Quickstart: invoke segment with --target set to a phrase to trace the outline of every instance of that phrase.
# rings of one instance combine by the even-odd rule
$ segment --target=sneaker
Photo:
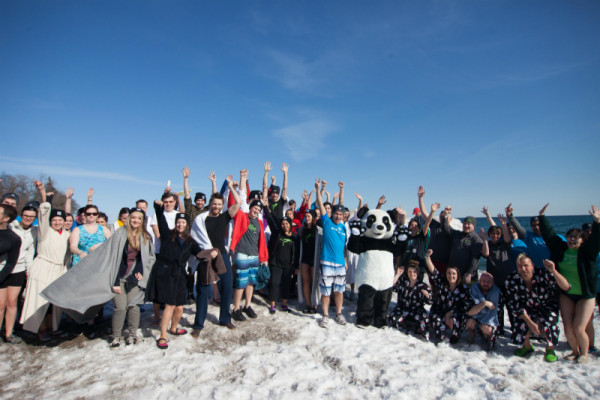
[[[514,355],[521,357],[524,357],[534,352],[534,348],[532,344],[529,348],[524,347],[524,346],[514,351]]]
[[[282,305],[281,308],[281,310],[285,312],[289,312],[291,311],[289,307],[286,305]]]
[[[138,342],[138,337],[133,335],[131,335],[127,337],[125,344],[128,345],[136,345]]]
[[[309,314],[316,314],[317,312],[317,307],[312,307],[309,312]]]
[[[346,325],[346,321],[344,316],[342,314],[338,314],[337,316],[336,314],[335,322],[341,325]]]
[[[323,328],[327,328],[328,324],[329,317],[328,316],[324,316],[319,323],[319,327]]]
[[[547,362],[556,362],[558,359],[553,349],[546,349],[544,360]]]
[[[19,337],[16,336],[12,334],[11,335],[5,338],[4,340],[6,343],[13,344],[17,344],[22,342],[23,340]]]
[[[452,335],[449,340],[450,342],[450,344],[457,344],[459,341],[460,337],[457,335]]]
[[[309,306],[305,307],[302,311],[303,314],[310,314],[311,312],[311,307],[307,307]]]
[[[231,314],[233,319],[237,321],[245,321],[246,319],[246,318],[243,314],[241,309],[237,309],[239,310],[234,310]]]
[[[590,346],[588,350],[588,354],[593,354],[598,353],[598,349],[594,346]]]
[[[276,307],[273,305],[269,307],[269,313],[271,314],[275,314],[276,312]]]
[[[110,344],[110,348],[116,348],[120,347],[121,342],[121,338],[119,337],[115,337]]]
[[[243,312],[250,318],[253,319],[257,318],[257,314],[254,311],[251,306],[250,306],[243,308]]]

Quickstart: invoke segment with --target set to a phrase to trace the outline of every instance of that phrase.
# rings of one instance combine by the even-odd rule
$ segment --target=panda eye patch
[[[383,218],[383,222],[386,227],[387,232],[388,231],[391,230],[391,226],[389,216],[388,218],[387,216]]]
[[[376,217],[374,215],[370,215],[367,219],[366,223],[366,227],[369,228],[376,222]]]

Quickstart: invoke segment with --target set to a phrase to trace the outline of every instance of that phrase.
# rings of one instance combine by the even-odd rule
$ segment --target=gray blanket
[[[117,277],[123,254],[124,247],[127,243],[127,228],[119,228],[110,238],[46,288],[40,295],[51,303],[60,307],[77,322],[85,322],[91,320],[103,306],[116,295],[112,290]],[[155,260],[155,256],[152,241],[146,242],[140,237],[142,245],[140,250],[143,267],[143,278],[137,284],[144,290],[150,273]],[[144,291],[142,290],[139,296],[128,305],[143,304]]]

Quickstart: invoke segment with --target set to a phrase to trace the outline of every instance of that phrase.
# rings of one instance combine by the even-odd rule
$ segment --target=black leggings
[[[286,300],[290,298],[291,276],[291,266],[285,267],[274,265],[269,265],[271,276],[269,283],[269,300],[272,302],[276,302],[279,298],[280,292],[281,288],[281,298]]]

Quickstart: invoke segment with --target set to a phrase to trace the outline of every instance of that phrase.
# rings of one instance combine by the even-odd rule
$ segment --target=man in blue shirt
[[[319,324],[322,327],[326,329],[329,317],[328,313],[330,300],[330,297],[333,293],[336,309],[336,316],[335,321],[342,325],[346,324],[345,318],[341,313],[343,301],[343,295],[346,285],[346,244],[348,236],[347,228],[343,220],[344,207],[340,204],[333,207],[331,218],[328,216],[322,200],[322,196],[319,190],[321,181],[318,177],[315,184],[317,194],[316,199],[317,206],[320,210],[323,231],[322,246],[320,260],[320,271],[321,275],[319,286],[321,293],[321,302],[323,310],[323,317]]]
[[[480,277],[478,282],[472,285],[470,291],[475,304],[468,312],[469,318],[466,324],[466,328],[469,332],[469,336],[468,341],[472,343],[474,341],[475,331],[478,325],[487,343],[487,349],[490,350],[494,347],[496,336],[496,329],[498,325],[498,304],[500,295],[500,291],[498,287],[494,285],[494,278],[490,273],[484,272]]]

